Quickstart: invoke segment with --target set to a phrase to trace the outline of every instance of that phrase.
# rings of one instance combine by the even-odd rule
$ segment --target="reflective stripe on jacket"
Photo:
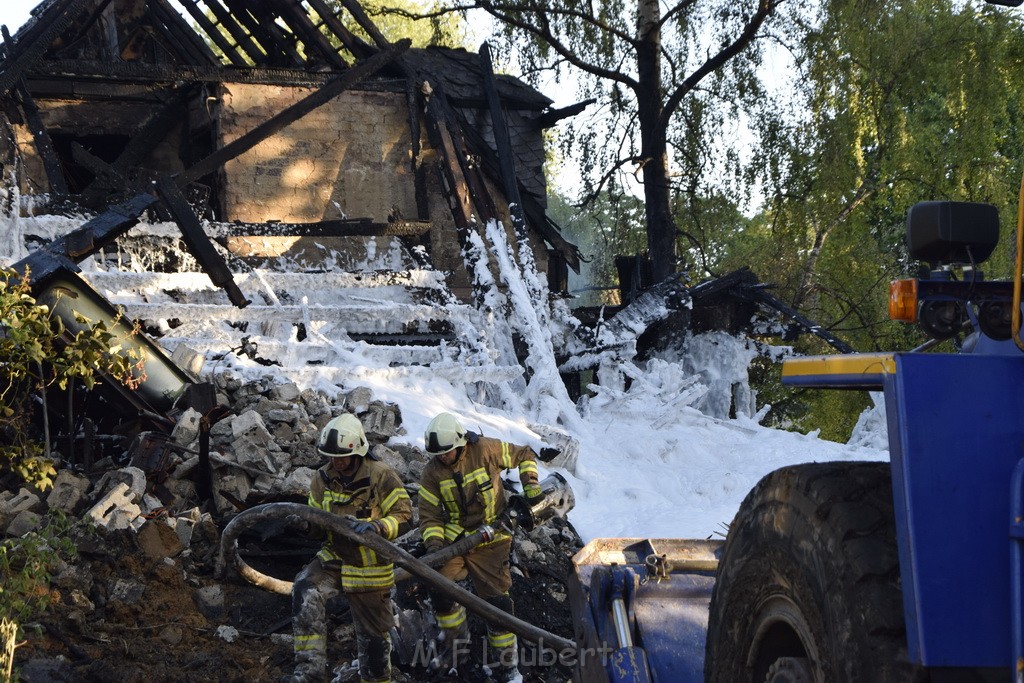
[[[401,480],[393,470],[382,463],[362,457],[362,463],[350,480],[344,481],[332,473],[328,465],[319,469],[313,479],[308,500],[310,506],[343,516],[352,515],[358,519],[376,521],[381,528],[381,536],[389,540],[397,538],[408,527],[412,514],[411,501]],[[351,592],[386,589],[394,584],[393,564],[381,562],[374,551],[328,532],[327,541],[317,555],[324,562],[343,562],[340,572],[343,590]]]
[[[422,475],[418,506],[420,531],[423,540],[441,539],[449,543],[484,524],[493,524],[505,509],[507,500],[500,478],[501,471],[517,466],[523,486],[538,484],[538,472],[535,454],[531,448],[507,443],[494,438],[478,437],[466,445],[458,461],[451,466],[444,465],[436,456],[427,464]],[[499,533],[491,543],[507,540],[509,535]]]

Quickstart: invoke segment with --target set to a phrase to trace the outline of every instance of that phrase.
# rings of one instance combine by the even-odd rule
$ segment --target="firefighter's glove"
[[[434,538],[425,541],[425,547],[428,554],[440,551],[444,548],[444,543],[441,539]]]
[[[534,484],[524,486],[524,495],[527,503],[532,506],[536,504],[544,499],[543,491],[539,485]]]
[[[366,520],[357,520],[352,521],[350,526],[353,531],[360,534],[370,533],[379,534],[380,533],[379,526],[374,522]]]
[[[561,454],[561,450],[556,448],[546,447],[540,449],[538,457],[542,462],[549,462],[551,461]]]

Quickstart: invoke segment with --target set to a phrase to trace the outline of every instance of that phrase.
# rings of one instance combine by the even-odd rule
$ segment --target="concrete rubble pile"
[[[372,455],[395,469],[413,494],[427,456],[414,446],[385,444],[392,437],[404,434],[399,406],[376,400],[365,386],[328,393],[260,379],[251,382],[225,374],[217,376],[218,405],[231,407],[210,431],[213,501],[200,501],[197,490],[200,414],[188,410],[180,416],[170,438],[174,445],[161,471],[146,473],[141,467],[110,464],[108,470],[87,475],[61,468],[47,492],[22,487],[0,492],[0,526],[10,543],[45,527],[54,514],[72,519],[77,558],[52,570],[50,606],[15,658],[23,681],[144,680],[276,680],[291,668],[290,599],[252,587],[232,574],[220,582],[213,576],[222,528],[241,509],[263,502],[283,501],[304,502],[311,478],[322,461],[315,448],[319,431],[332,417],[347,411],[360,417],[370,441]],[[513,595],[520,616],[561,635],[572,636],[566,582],[580,540],[570,525],[559,519],[528,534],[521,530],[513,560]],[[290,539],[292,546],[263,552],[261,570],[288,581],[316,550],[316,542]],[[355,657],[348,616],[341,606],[332,618],[331,654],[340,661]],[[415,585],[402,585],[396,597],[402,609],[408,609],[424,596]],[[404,667],[395,680],[434,680],[425,671]],[[567,680],[568,672],[552,670],[533,680]],[[407,548],[415,546],[415,531],[399,541]],[[124,658],[109,655],[114,641]]]

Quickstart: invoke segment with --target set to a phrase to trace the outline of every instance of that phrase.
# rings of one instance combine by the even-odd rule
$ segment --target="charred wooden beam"
[[[528,221],[565,259],[567,263],[575,272],[579,273],[582,256],[577,247],[562,236],[556,223],[547,216],[544,208],[539,201],[520,184],[519,188],[524,210]],[[456,113],[460,122],[470,150],[480,159],[482,167],[492,178],[500,178],[500,170],[493,151],[478,130],[466,123],[464,117]]]
[[[316,11],[323,22],[346,48],[358,59],[364,59],[378,51],[347,29],[331,9],[323,0],[308,0],[310,7]]]
[[[361,5],[356,0],[339,0],[340,4],[351,14],[353,18],[359,25],[370,37],[379,48],[384,49],[389,47],[390,43],[376,25],[365,12]]]
[[[35,147],[43,163],[44,169],[51,191],[60,197],[68,195],[69,191],[60,162],[41,116],[40,111],[22,79],[17,83],[17,90],[26,122],[33,137]],[[10,37],[5,27],[2,27],[5,43],[9,43]]]
[[[107,183],[114,187],[122,187],[127,184],[125,177],[114,169],[110,164],[89,152],[79,143],[76,141],[71,144],[73,160],[94,174],[102,182]]]
[[[489,45],[485,42],[481,46],[479,52],[484,81],[485,92],[487,97],[500,170],[500,177],[509,207],[509,211],[517,239],[522,243],[528,238],[524,211],[520,194],[509,132],[494,77]]]
[[[302,37],[306,45],[306,55],[311,58],[317,54],[328,64],[338,69],[348,69],[348,63],[338,54],[337,49],[329,42],[324,34],[316,28],[301,5],[291,0],[282,0],[279,9],[281,13],[281,17],[293,30],[296,34]]]
[[[91,87],[95,89],[107,88],[114,90],[124,85],[116,82],[136,83],[155,92],[163,89],[152,85],[156,81],[221,83],[228,82],[309,86],[318,87],[335,75],[295,68],[242,66],[212,67],[189,65],[159,65],[134,62],[107,63],[84,60],[47,60],[36,65],[29,73],[29,81],[35,92],[35,82],[48,75],[54,84],[58,79],[74,78],[81,82],[96,82]],[[385,88],[375,82],[364,87],[371,88]]]
[[[0,94],[5,94],[12,89],[30,67],[51,47],[54,40],[72,25],[78,14],[85,8],[95,5],[96,0],[57,0],[14,45],[5,44],[7,56],[0,68]]]
[[[157,181],[157,191],[174,220],[181,230],[183,239],[191,252],[215,285],[225,290],[231,302],[239,308],[243,308],[250,303],[234,281],[232,273],[205,233],[200,222],[184,197],[174,179],[163,174]]]
[[[368,77],[393,60],[409,48],[410,41],[406,39],[395,44],[391,49],[383,51],[356,65],[344,73],[330,80],[314,93],[281,112],[240,137],[177,176],[178,183],[182,185],[193,182],[214,171],[228,161],[237,157],[267,138],[303,116],[333,99],[342,92]]]
[[[94,206],[112,191],[123,189],[125,174],[133,167],[139,165],[158,143],[164,139],[175,123],[183,118],[187,112],[188,100],[196,94],[197,86],[193,84],[178,89],[164,106],[152,115],[130,139],[118,157],[108,168],[117,175],[113,178],[97,176],[81,193],[81,203],[86,206]],[[120,182],[110,182],[111,178]]]
[[[419,237],[430,231],[431,223],[424,221],[409,221],[399,220],[387,223],[375,222],[368,219],[329,220],[307,223],[210,223],[216,237],[221,238],[229,236],[304,236],[327,237],[373,236]]]
[[[253,63],[259,65],[266,63],[267,55],[239,23],[228,9],[221,5],[219,0],[204,0],[207,7],[217,19],[218,25],[223,27],[235,41],[236,47],[242,49]]]
[[[455,143],[452,137],[442,104],[443,95],[435,92],[426,95],[425,119],[432,145],[438,152],[440,158],[439,169],[443,186],[446,192],[461,244],[465,247],[468,243],[470,229],[473,224],[473,201]],[[424,81],[424,86],[429,86],[428,82]]]
[[[237,13],[241,12],[243,17],[251,17],[252,21],[256,22],[256,26],[248,25],[251,32],[256,33],[257,28],[266,33],[284,59],[282,63],[296,67],[301,67],[305,60],[296,48],[296,40],[294,34],[286,34],[276,22],[275,17],[267,12],[264,3],[245,0],[228,0],[229,7]]]
[[[238,0],[224,0],[227,9],[243,30],[266,56],[265,63],[272,64],[281,64],[283,59],[287,61],[283,49],[276,39],[259,21],[249,10],[245,3]]]
[[[181,5],[203,30],[210,39],[224,54],[231,63],[237,66],[248,66],[246,60],[238,51],[233,44],[224,37],[219,30],[199,7],[194,0],[179,0]]]
[[[169,34],[174,36],[192,58],[196,64],[219,65],[219,61],[206,44],[191,27],[185,24],[180,14],[168,4],[167,0],[148,0],[148,4],[159,25]]]
[[[422,220],[429,220],[429,200],[426,182],[426,168],[420,162],[421,146],[421,129],[419,99],[414,78],[410,77],[406,79],[406,100],[408,112],[408,120],[410,132],[410,169],[414,179],[415,198],[418,218]]]
[[[22,275],[30,275],[30,282],[35,286],[46,281],[56,273],[63,270],[77,270],[75,263],[107,246],[137,224],[142,213],[157,202],[157,198],[148,194],[141,194],[123,203],[111,207],[104,213],[90,220],[79,228],[40,248],[12,267]]]
[[[597,99],[591,98],[563,108],[551,110],[534,119],[533,123],[537,129],[542,130],[553,126],[560,121],[578,114],[591,104],[595,103]]]

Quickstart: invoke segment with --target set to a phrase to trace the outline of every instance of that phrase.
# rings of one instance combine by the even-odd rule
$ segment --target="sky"
[[[12,35],[14,34],[30,16],[30,11],[39,4],[39,0],[4,0],[0,5],[0,24],[7,26]]]

